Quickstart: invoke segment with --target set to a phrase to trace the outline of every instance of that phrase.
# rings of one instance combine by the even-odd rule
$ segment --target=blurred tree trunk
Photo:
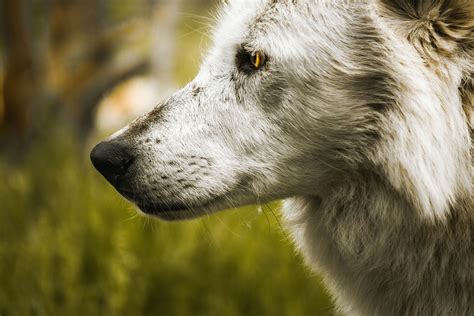
[[[103,31],[103,24],[101,18],[103,6],[99,5],[99,1],[91,0],[72,0],[68,1],[60,0],[52,0],[52,9],[50,23],[50,43],[48,57],[48,85],[58,101],[54,106],[59,107],[56,112],[61,114],[61,119],[65,119],[69,125],[73,127],[77,134],[82,134],[81,118],[83,104],[79,103],[85,88],[95,76],[97,72],[110,57],[113,52],[107,43],[101,43],[99,39]]]
[[[26,9],[24,0],[3,0],[2,18],[5,44],[5,72],[3,92],[4,94],[4,118],[1,125],[5,139],[12,143],[19,144],[24,142],[31,124],[31,109],[33,105],[35,90],[34,56],[31,48],[32,40],[32,35],[27,26],[26,17]]]
[[[104,95],[122,81],[148,69],[148,56],[133,56],[122,63],[114,60],[116,56],[130,47],[123,47],[123,38],[129,30],[126,28],[120,29],[116,32],[106,29],[106,11],[102,2],[94,0],[53,0],[53,10],[51,20],[51,39],[49,59],[50,66],[49,79],[50,85],[59,99],[63,117],[70,122],[80,140],[85,140],[92,130],[97,106]]]
[[[96,109],[102,97],[124,80],[150,70],[150,60],[157,60],[155,69],[166,82],[170,82],[171,72],[170,63],[173,59],[173,50],[166,47],[174,42],[174,26],[168,30],[166,25],[175,24],[178,2],[166,1],[165,7],[170,8],[161,13],[156,26],[166,28],[157,32],[161,43],[156,45],[158,56],[150,56],[150,51],[149,20],[139,19],[126,23],[111,26],[108,22],[108,12],[104,1],[92,0],[1,0],[1,19],[0,24],[3,29],[5,53],[5,71],[3,83],[3,119],[0,118],[0,136],[8,148],[12,144],[22,144],[36,134],[61,121],[66,121],[81,141],[85,140],[93,128]],[[46,27],[43,21],[48,21]]]

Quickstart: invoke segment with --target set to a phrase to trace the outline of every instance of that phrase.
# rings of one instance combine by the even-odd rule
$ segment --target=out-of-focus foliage
[[[302,315],[332,315],[332,307],[319,279],[308,270],[294,250],[278,219],[278,203],[263,207],[261,212],[255,206],[228,211],[188,222],[166,223],[138,216],[133,206],[121,198],[107,182],[94,170],[88,160],[88,150],[100,137],[79,140],[71,127],[71,120],[77,116],[40,114],[66,106],[62,103],[80,95],[57,88],[57,94],[64,97],[52,97],[36,87],[31,102],[34,123],[39,127],[28,141],[28,149],[17,153],[7,148],[15,146],[15,139],[1,134],[0,146],[0,288],[0,315]],[[175,53],[170,61],[175,85],[183,84],[196,73],[202,52],[208,42],[209,13],[215,0],[182,0],[175,37]],[[97,2],[105,15],[102,23],[119,26],[116,41],[128,36],[119,33],[131,19],[146,20],[148,12],[140,8],[162,0],[118,1],[102,0]],[[69,3],[59,1],[17,0],[37,8],[29,21],[32,29],[47,30],[50,16],[42,16],[45,7]],[[52,67],[56,66],[62,69],[38,69],[41,73],[66,74],[52,77],[69,79],[66,65],[80,66],[81,59],[70,59],[68,53],[59,48],[54,50],[63,60],[44,63]],[[125,49],[125,56],[129,52],[127,46],[116,42],[108,48],[111,55],[117,55],[116,49]],[[50,44],[44,35],[34,47],[43,48]],[[5,68],[0,62],[0,78],[5,78]],[[59,79],[57,87],[69,86]],[[79,46],[89,43],[78,40]],[[100,62],[108,66],[109,59]],[[74,101],[79,108],[84,103]],[[129,44],[132,51],[138,48]],[[92,73],[95,67],[87,67]],[[144,22],[137,21],[132,27]]]

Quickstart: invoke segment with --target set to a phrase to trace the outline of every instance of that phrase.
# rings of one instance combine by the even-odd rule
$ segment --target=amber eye
[[[250,74],[256,71],[260,70],[264,67],[267,60],[266,55],[262,52],[256,51],[258,52],[250,52],[242,48],[237,53],[236,58],[236,62],[239,70],[247,74]]]
[[[250,61],[254,68],[257,70],[261,69],[265,63],[265,55],[259,52],[257,52],[250,55]]]

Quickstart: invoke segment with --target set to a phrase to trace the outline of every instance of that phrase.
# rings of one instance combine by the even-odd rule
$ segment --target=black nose
[[[134,160],[130,147],[117,142],[104,141],[94,147],[90,155],[91,160],[94,166],[111,184],[116,185],[120,177],[124,176]]]

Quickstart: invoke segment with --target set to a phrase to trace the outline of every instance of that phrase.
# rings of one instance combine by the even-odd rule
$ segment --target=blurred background
[[[93,144],[122,126],[139,114],[148,110],[195,75],[202,55],[210,44],[209,32],[218,6],[217,0],[0,0],[0,315],[333,315],[333,308],[318,276],[310,272],[293,249],[289,236],[281,227],[278,202],[269,205],[245,207],[186,222],[165,223],[138,216],[133,206],[121,198],[91,166],[88,156]]]

